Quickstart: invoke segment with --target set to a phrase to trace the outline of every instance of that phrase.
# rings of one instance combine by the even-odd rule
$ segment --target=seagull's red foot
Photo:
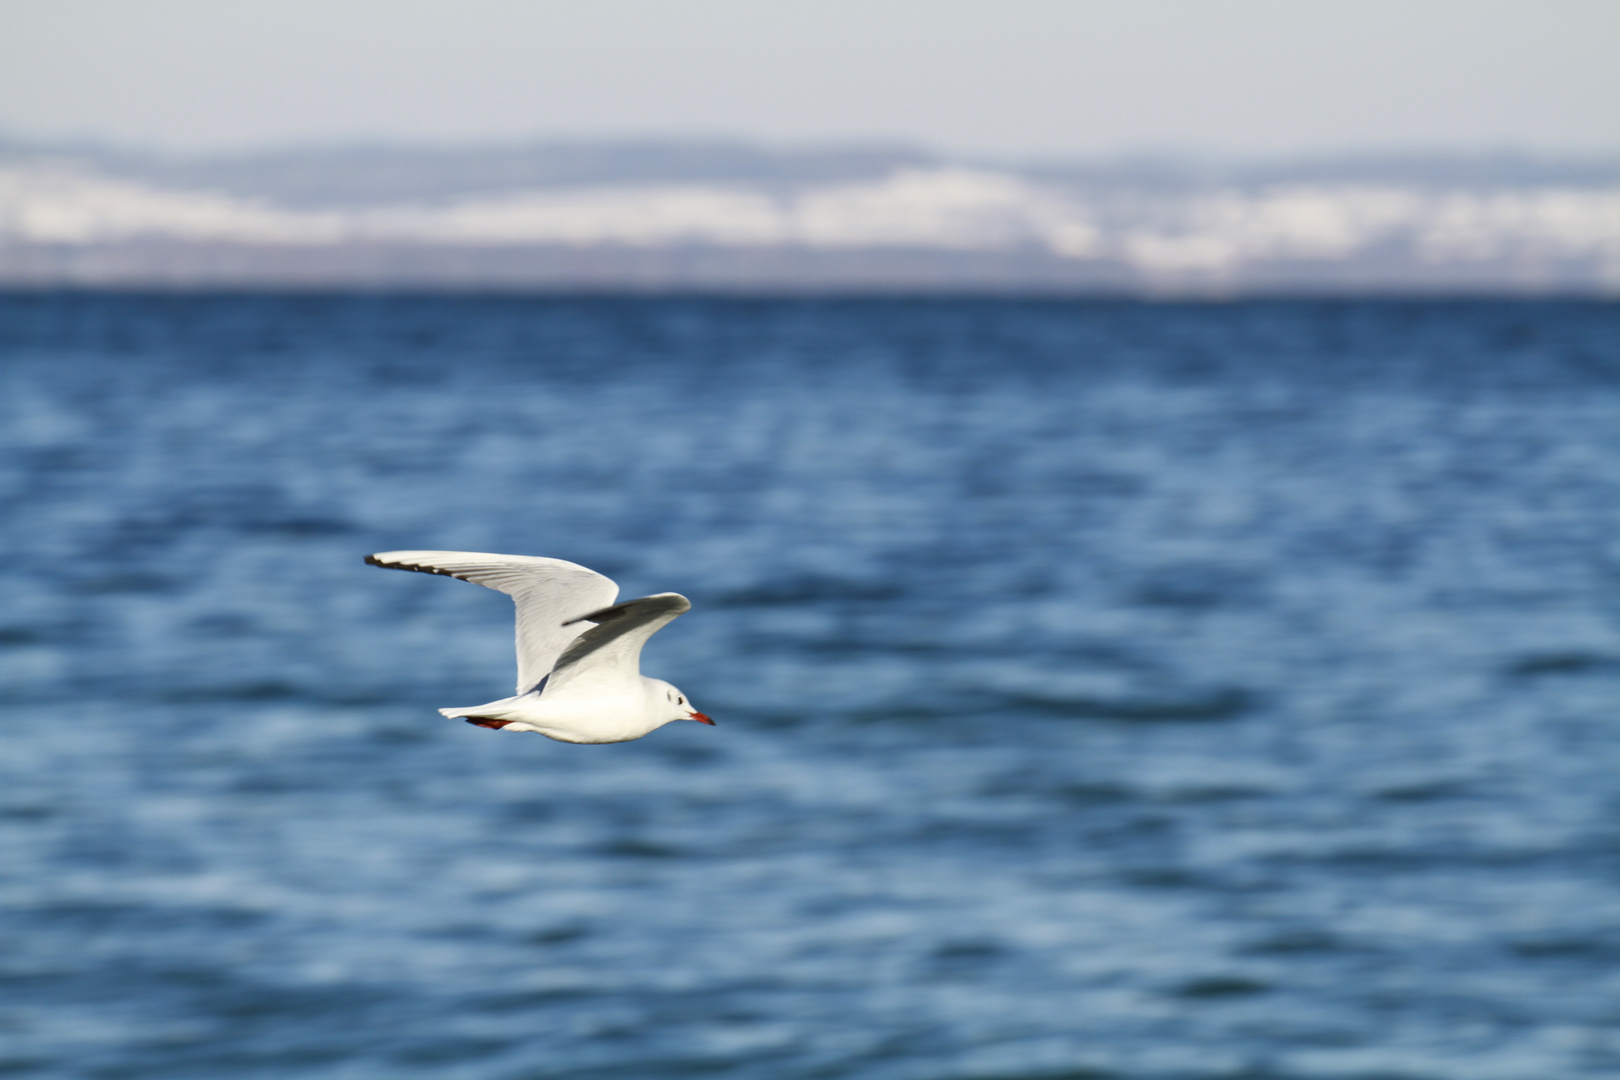
[[[508,725],[512,721],[495,719],[487,717],[479,717],[469,716],[464,718],[466,722],[473,725],[497,730],[503,728]]]

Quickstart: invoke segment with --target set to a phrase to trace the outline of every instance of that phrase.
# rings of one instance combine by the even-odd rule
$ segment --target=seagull
[[[451,551],[391,551],[365,556],[368,565],[454,577],[508,594],[516,606],[517,693],[513,696],[481,705],[437,710],[443,715],[486,728],[539,733],[561,742],[594,744],[635,740],[674,720],[689,720],[713,726],[714,720],[692,708],[683,693],[670,683],[640,675],[640,650],[652,634],[691,608],[688,599],[676,593],[661,593],[617,604],[618,585],[607,577],[572,562],[542,557]]]

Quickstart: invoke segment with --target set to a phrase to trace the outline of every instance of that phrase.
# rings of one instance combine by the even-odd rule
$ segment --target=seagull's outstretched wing
[[[580,616],[569,624],[594,623],[574,640],[557,660],[548,690],[582,682],[612,684],[633,683],[639,674],[639,660],[642,647],[651,635],[692,607],[686,597],[673,593],[662,593],[629,601]]]
[[[590,630],[579,621],[616,600],[618,585],[609,578],[574,563],[550,558],[471,552],[429,551],[392,551],[365,556],[366,563],[376,566],[451,576],[511,595],[516,607],[517,694],[522,695],[534,689],[549,674],[572,642]]]

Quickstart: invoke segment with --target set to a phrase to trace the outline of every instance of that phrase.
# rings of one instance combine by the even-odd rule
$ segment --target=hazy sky
[[[87,135],[194,148],[355,139],[419,141],[642,136],[742,136],[776,141],[899,140],[959,151],[1028,157],[1171,149],[1268,154],[1367,148],[1517,148],[1548,151],[1620,150],[1620,0],[401,0],[0,0],[0,128],[24,136]]]

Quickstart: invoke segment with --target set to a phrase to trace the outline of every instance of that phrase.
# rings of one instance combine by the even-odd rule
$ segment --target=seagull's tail
[[[461,708],[442,708],[438,710],[442,715],[448,718],[463,718],[469,724],[499,730],[513,721],[475,714],[479,707],[463,707]]]

